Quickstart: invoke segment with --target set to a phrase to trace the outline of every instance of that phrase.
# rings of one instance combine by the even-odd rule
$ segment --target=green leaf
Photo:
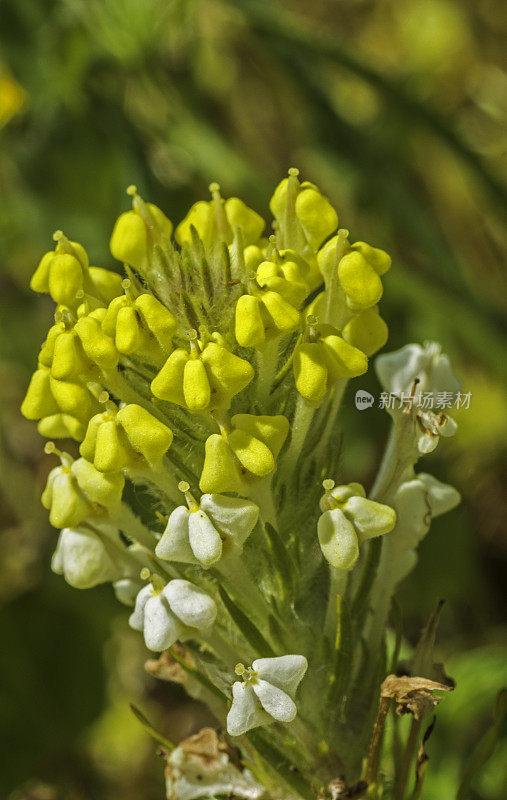
[[[212,693],[222,701],[229,702],[229,699],[226,694],[219,689],[209,678],[194,667],[190,666],[187,662],[180,658],[174,650],[170,648],[169,651],[173,659],[188,673],[193,677],[205,688]]]
[[[286,547],[284,542],[275,528],[269,523],[265,523],[265,529],[272,556],[272,565],[276,572],[278,577],[283,595],[291,597],[294,595],[294,576],[296,573],[296,567]]]
[[[219,592],[223,603],[234,622],[244,637],[259,655],[265,657],[274,657],[276,654],[272,648],[249,618],[244,613],[234,602],[229,596],[223,587],[219,586]]]
[[[349,678],[352,659],[352,629],[350,613],[347,602],[341,595],[337,595],[337,628],[334,646],[333,665],[330,682],[329,697],[331,710],[344,694]]]
[[[362,574],[361,581],[351,606],[351,615],[355,629],[360,630],[369,608],[369,604],[370,590],[374,581],[381,554],[382,542],[381,536],[368,542],[368,551]]]
[[[272,743],[267,741],[261,733],[257,731],[249,731],[246,736],[259,754],[296,793],[307,800],[315,800],[315,792],[312,786],[305,777],[300,774],[297,769]]]
[[[474,780],[481,771],[486,763],[495,751],[499,736],[500,728],[507,713],[507,689],[505,688],[500,690],[497,696],[495,706],[493,717],[493,723],[483,736],[479,741],[467,762],[464,771],[459,789],[456,796],[456,800],[464,800],[471,796],[471,788]]]
[[[141,710],[136,707],[133,703],[129,704],[131,710],[150,736],[170,752],[175,749],[175,745],[157,731],[153,727]]]

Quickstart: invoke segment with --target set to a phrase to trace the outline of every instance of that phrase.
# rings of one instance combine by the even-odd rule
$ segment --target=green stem
[[[112,517],[112,522],[118,525],[132,539],[148,549],[153,554],[157,541],[155,534],[151,532],[131,510],[125,503],[122,503],[119,512]]]
[[[421,721],[412,718],[409,735],[400,765],[400,770],[396,776],[395,785],[394,800],[405,800],[410,769],[415,753],[421,726]]]
[[[324,628],[325,635],[334,646],[337,627],[337,595],[343,596],[346,588],[348,577],[348,571],[330,567],[330,586]]]
[[[335,423],[348,382],[348,379],[341,379],[334,386],[331,399],[328,405],[326,413],[327,417],[326,424],[314,454],[317,458],[323,452],[333,432]]]
[[[274,380],[275,380],[278,361],[278,348],[279,338],[275,337],[267,342],[264,348],[257,353],[258,369],[256,389],[256,398],[260,406],[265,406],[269,398]]]
[[[277,530],[277,514],[271,486],[271,476],[267,476],[252,486],[249,493],[250,499],[258,505],[260,510],[260,514],[263,521],[271,524]]]
[[[129,469],[128,472],[130,478],[134,481],[142,481],[153,485],[167,498],[173,503],[177,505],[181,504],[183,497],[178,488],[178,483],[174,475],[166,468],[162,465],[144,469]]]
[[[308,402],[305,398],[298,394],[295,413],[291,427],[291,439],[289,447],[283,458],[283,467],[285,471],[292,472],[301,454],[306,437],[314,416],[315,411],[315,407]]]
[[[227,591],[234,598],[239,600],[241,605],[252,617],[265,625],[271,610],[265,601],[258,584],[254,582],[246,569],[242,557],[234,554],[230,554],[219,561],[215,566],[216,572],[220,575],[222,583]]]

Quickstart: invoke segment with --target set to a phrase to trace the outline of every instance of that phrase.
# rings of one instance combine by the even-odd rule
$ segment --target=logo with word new
[[[355,396],[355,405],[358,410],[363,410],[373,406],[374,402],[374,396],[367,391],[363,390],[357,390]]]

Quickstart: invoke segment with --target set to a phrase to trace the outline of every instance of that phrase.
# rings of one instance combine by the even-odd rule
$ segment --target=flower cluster
[[[318,769],[319,752],[306,747],[312,736],[323,742],[322,753],[336,751],[349,707],[330,713],[327,700],[346,679],[334,673],[345,657],[339,651],[337,603],[354,603],[354,593],[374,576],[371,570],[357,581],[373,538],[401,539],[415,461],[453,427],[448,417],[403,417],[404,449],[393,476],[386,466],[368,499],[362,485],[326,479],[319,505],[319,479],[336,473],[335,422],[347,381],[367,372],[369,360],[387,341],[387,327],[377,308],[391,260],[383,250],[349,238],[328,198],[312,183],[301,182],[293,168],[271,197],[272,233],[266,233],[264,220],[238,198],[222,199],[218,185],[211,184],[211,200],[197,202],[175,228],[162,211],[129,187],[133,207],[118,217],[109,247],[119,263],[113,271],[92,266],[83,247],[57,231],[54,249],[43,257],[30,282],[33,290],[51,295],[57,307],[21,409],[47,439],[45,451],[61,460],[50,472],[41,498],[53,526],[61,530],[51,567],[79,589],[111,581],[119,601],[134,606],[129,625],[143,633],[147,648],[160,653],[185,640],[186,660],[172,652],[233,737],[270,724],[261,758],[292,757],[300,737],[305,743],[301,772]],[[379,359],[379,376],[388,392],[405,391],[409,383],[431,373],[423,387],[446,382],[448,363],[436,350],[412,350]],[[354,630],[355,669],[366,669],[368,612]],[[429,477],[419,476],[432,498],[431,513],[439,513],[438,494]],[[428,526],[428,511],[414,505],[417,531]],[[152,499],[149,509],[136,502],[137,486]],[[67,440],[66,450],[56,449],[54,439]]]

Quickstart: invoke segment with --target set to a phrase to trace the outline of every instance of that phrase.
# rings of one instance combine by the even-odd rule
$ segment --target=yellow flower
[[[121,292],[121,276],[108,270],[89,266],[89,260],[85,250],[79,243],[69,241],[61,231],[57,231],[53,236],[57,243],[54,250],[44,255],[30,281],[30,286],[34,291],[42,293],[49,293],[55,302],[74,309],[82,302],[83,295],[89,295],[100,303],[107,304],[117,295]]]
[[[286,439],[289,428],[289,421],[283,416],[259,416],[248,414],[237,414],[231,418],[231,428],[223,428],[221,434],[214,434],[207,438],[205,449],[205,459],[199,485],[202,492],[228,492],[246,493],[250,484],[256,480],[272,473],[276,467],[276,459]]]
[[[191,228],[194,227],[201,240],[208,246],[219,241],[224,241],[228,244],[232,243],[236,229],[241,229],[244,246],[255,245],[259,240],[265,227],[265,223],[261,216],[244,204],[239,198],[233,197],[224,201],[220,195],[220,187],[215,183],[211,183],[210,189],[212,196],[212,201],[200,201],[193,205],[187,215],[177,227],[175,233],[175,239],[179,245],[192,242]]]
[[[107,410],[96,415],[89,422],[85,438],[80,447],[80,454],[88,461],[94,464],[95,468],[102,472],[118,471],[134,465],[142,466],[147,462],[155,468],[159,466],[163,456],[171,445],[173,437],[172,431],[142,407],[136,404],[129,404],[119,410],[111,403]]]
[[[164,237],[170,238],[172,231],[172,223],[158,207],[151,203],[145,203],[138,194],[135,186],[130,186],[127,190],[128,194],[132,196],[132,210],[122,213],[116,222],[110,240],[110,251],[115,258],[136,268],[139,272],[144,273],[151,266],[153,245],[162,241]]]
[[[297,169],[289,169],[289,178],[283,179],[275,190],[270,202],[270,208],[277,221],[281,247],[302,251],[308,248],[314,251],[318,249],[324,240],[334,232],[338,225],[338,215],[330,203],[314,184],[307,182],[299,183]]]
[[[176,404],[195,412],[211,408],[228,408],[232,398],[246,387],[254,377],[254,369],[247,361],[233,354],[220,341],[210,341],[203,348],[197,340],[197,333],[193,330],[190,342],[190,352],[182,348],[178,348],[171,354],[151,385],[152,392],[157,397]]]
[[[60,454],[62,464],[51,471],[41,499],[44,507],[50,511],[50,522],[55,527],[60,528],[77,526],[89,517],[98,516],[106,516],[108,512],[116,510],[120,503],[125,480],[120,473],[103,474],[83,458],[74,461],[67,453]]]
[[[368,360],[364,352],[353,346],[340,335],[340,331],[329,325],[319,325],[311,314],[308,318],[309,327],[294,349],[293,368],[296,388],[301,395],[314,405],[319,405],[325,395],[338,380],[357,376],[365,373],[368,366]]]
[[[172,338],[177,326],[176,320],[170,311],[158,300],[151,294],[143,293],[134,298],[129,279],[122,282],[126,293],[112,300],[102,320],[102,330],[113,339],[119,352],[127,355],[136,354],[143,355],[151,361],[157,363],[172,351]]]

